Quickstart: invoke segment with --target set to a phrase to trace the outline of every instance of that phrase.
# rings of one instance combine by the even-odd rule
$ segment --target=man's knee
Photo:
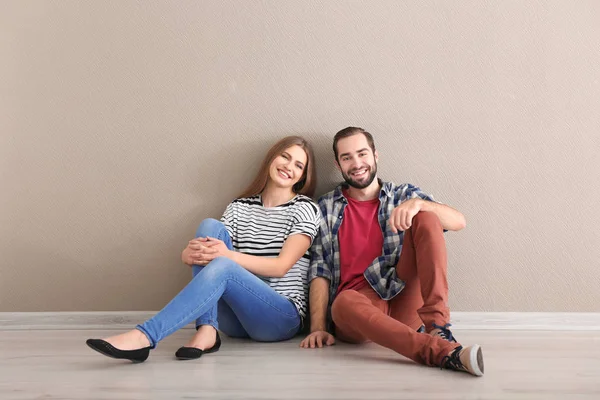
[[[223,224],[221,221],[211,218],[207,218],[202,221],[199,226],[196,232],[196,237],[206,237],[208,236],[215,237],[221,228],[223,228]]]
[[[334,299],[331,310],[333,322],[337,324],[339,320],[345,316],[348,311],[352,310],[357,301],[357,297],[359,296],[358,292],[351,290],[344,290]]]
[[[332,305],[332,319],[336,327],[336,336],[344,342],[357,344],[366,342],[368,340],[363,334],[359,332],[353,318],[356,314],[356,305],[364,299],[364,296],[354,290],[345,290],[336,297]]]
[[[435,213],[427,211],[421,211],[415,215],[412,222],[412,226],[415,230],[421,228],[430,229],[443,230],[440,219],[438,217]]]

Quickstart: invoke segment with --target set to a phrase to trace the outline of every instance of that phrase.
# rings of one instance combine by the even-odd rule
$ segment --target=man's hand
[[[424,200],[416,198],[405,201],[394,209],[391,216],[388,221],[388,223],[394,233],[398,233],[398,231],[405,231],[412,226],[412,221],[415,215],[421,210],[424,203]]]
[[[207,246],[208,238],[197,238],[190,241],[189,242],[187,247],[183,250],[182,255],[182,261],[189,266],[196,265],[205,265],[213,259],[212,255],[217,251]]]
[[[316,331],[311,333],[300,343],[300,347],[305,348],[314,348],[316,347],[321,348],[325,345],[328,346],[335,344],[335,340],[334,336],[329,333],[325,331]]]

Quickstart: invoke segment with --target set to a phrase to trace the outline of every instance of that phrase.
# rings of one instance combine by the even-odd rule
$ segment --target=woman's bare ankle
[[[149,347],[150,343],[148,339],[144,333],[137,329],[133,329],[133,330],[117,335],[103,339],[115,347],[120,350],[134,350],[142,348]]]
[[[149,340],[145,334],[141,331],[137,329],[134,329],[135,332],[137,332],[138,339],[142,346],[142,348],[151,346],[151,344]]]
[[[209,325],[203,325],[198,328],[196,333],[192,339],[188,343],[185,347],[193,347],[198,348],[204,350],[212,347],[216,343],[216,339],[217,331],[213,326]]]

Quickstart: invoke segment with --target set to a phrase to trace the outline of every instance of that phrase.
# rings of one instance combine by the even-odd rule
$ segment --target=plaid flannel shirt
[[[419,198],[430,201],[434,201],[433,197],[424,193],[417,187],[410,184],[404,184],[397,186],[390,182],[379,181],[381,186],[379,195],[380,205],[378,211],[378,219],[383,235],[383,247],[381,256],[377,257],[365,269],[364,276],[367,281],[383,300],[391,299],[403,290],[405,282],[398,278],[395,267],[399,260],[403,241],[403,232],[393,233],[387,222],[394,208],[404,201],[414,198]],[[340,254],[338,233],[343,220],[344,210],[348,202],[341,190],[348,186],[344,183],[340,185],[333,191],[326,194],[319,198],[318,203],[322,217],[318,235],[311,246],[311,261],[309,271],[309,282],[318,276],[330,280],[329,309],[336,294],[340,281]]]

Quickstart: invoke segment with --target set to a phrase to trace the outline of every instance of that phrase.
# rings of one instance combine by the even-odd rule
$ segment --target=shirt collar
[[[393,197],[393,192],[392,188],[393,184],[390,182],[385,182],[378,178],[378,182],[381,186],[381,189],[379,195],[380,200],[385,196],[389,197]],[[344,200],[342,201],[347,201],[343,194],[342,190],[350,188],[346,182],[342,182],[335,188],[333,196],[333,202]]]

